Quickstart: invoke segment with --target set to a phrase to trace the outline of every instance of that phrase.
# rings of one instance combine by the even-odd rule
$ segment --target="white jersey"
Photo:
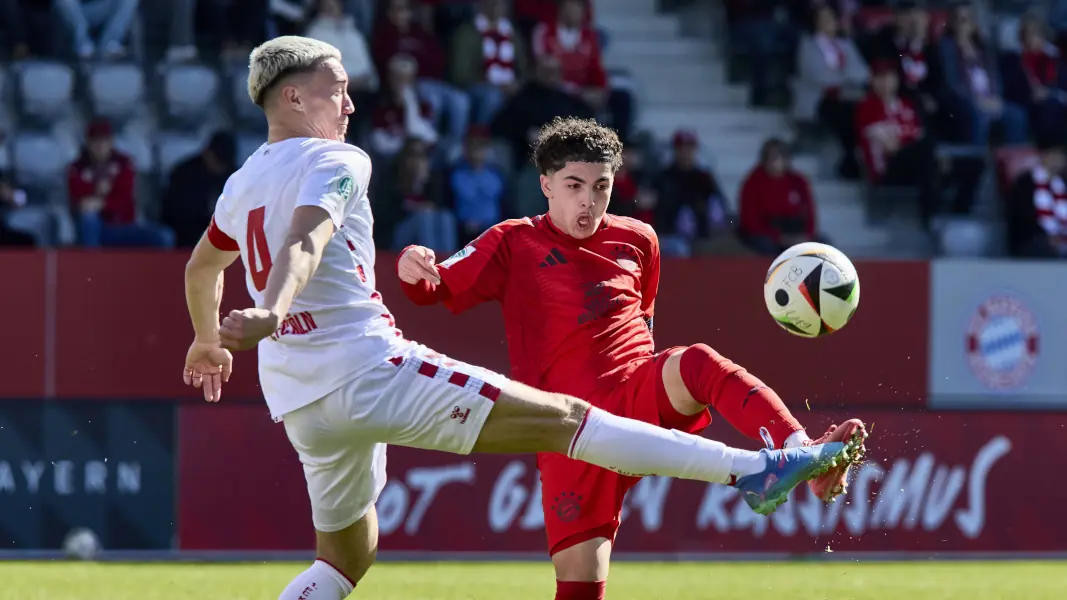
[[[246,288],[257,306],[261,306],[273,258],[285,241],[296,206],[317,206],[326,209],[338,230],[325,247],[318,269],[293,302],[288,316],[275,334],[259,344],[259,380],[272,417],[278,420],[285,414],[324,397],[396,354],[404,343],[375,286],[373,220],[367,192],[371,175],[371,162],[367,154],[352,145],[324,139],[295,138],[261,146],[227,181],[215,210],[215,227],[238,244],[246,269]]]

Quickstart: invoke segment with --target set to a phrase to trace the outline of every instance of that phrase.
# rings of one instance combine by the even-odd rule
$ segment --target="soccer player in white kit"
[[[195,335],[183,369],[184,382],[202,390],[206,401],[217,402],[233,365],[231,351],[258,347],[261,386],[272,417],[281,422],[304,467],[317,539],[317,560],[286,587],[279,600],[336,600],[347,597],[374,561],[378,539],[375,502],[385,483],[386,443],[462,454],[556,452],[624,474],[654,474],[734,485],[756,511],[770,512],[793,487],[852,457],[858,446],[836,443],[783,450],[741,451],[710,440],[611,415],[575,398],[538,391],[490,371],[448,359],[402,337],[375,286],[373,220],[367,195],[372,169],[367,153],[344,142],[349,116],[354,110],[339,52],[327,43],[289,35],[266,42],[251,53],[248,92],[253,101],[264,109],[269,127],[268,140],[228,179],[207,232],[194,250],[186,269],[186,297]],[[241,257],[245,263],[247,288],[257,308],[233,311],[219,323],[224,269]],[[435,266],[427,264],[426,278],[436,280]]]

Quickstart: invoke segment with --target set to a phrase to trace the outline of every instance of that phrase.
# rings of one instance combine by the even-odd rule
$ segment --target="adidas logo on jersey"
[[[553,248],[545,258],[539,265],[539,267],[544,268],[557,265],[558,264],[568,264],[567,260],[557,248]]]

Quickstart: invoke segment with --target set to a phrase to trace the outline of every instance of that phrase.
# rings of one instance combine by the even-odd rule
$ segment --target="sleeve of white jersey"
[[[352,211],[357,201],[367,192],[371,174],[371,162],[368,156],[356,147],[348,145],[336,145],[323,150],[312,158],[311,164],[301,182],[296,206],[318,206],[327,211],[336,227],[340,227],[345,219]]]

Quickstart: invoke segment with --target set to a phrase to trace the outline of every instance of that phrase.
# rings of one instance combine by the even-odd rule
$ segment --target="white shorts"
[[[386,482],[386,443],[463,454],[469,454],[507,378],[482,368],[451,360],[413,342],[398,356],[389,358],[364,375],[313,403],[284,415],[285,430],[303,465],[312,507],[313,524],[317,530],[328,532],[341,530],[362,518],[375,503]]]

